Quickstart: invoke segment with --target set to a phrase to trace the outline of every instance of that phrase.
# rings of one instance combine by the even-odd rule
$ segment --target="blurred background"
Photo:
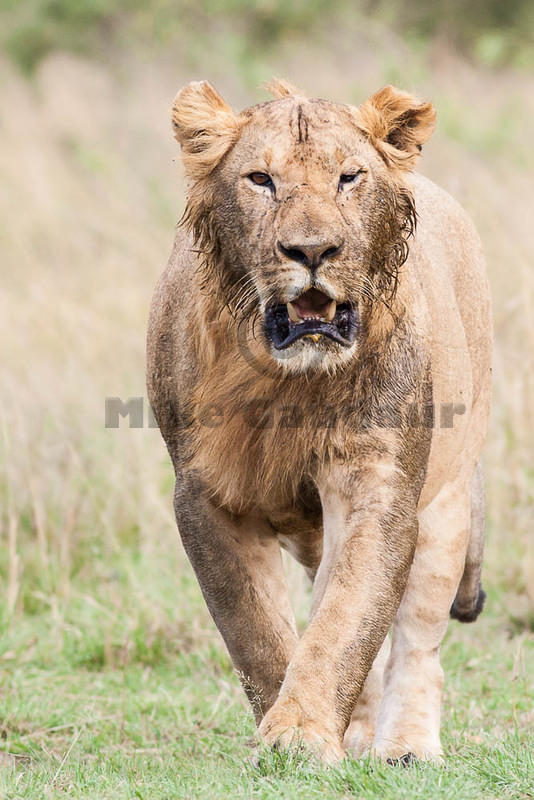
[[[533,494],[534,490],[534,4],[529,0],[442,0],[439,4],[394,0],[351,2],[260,0],[3,0],[0,12],[0,550],[1,612],[0,663],[14,675],[25,668],[94,670],[172,664],[186,652],[222,665],[234,703],[244,703],[178,540],[172,512],[172,470],[157,429],[104,428],[105,397],[144,396],[144,339],[151,292],[168,256],[184,202],[184,186],[168,112],[177,89],[190,80],[208,78],[236,110],[268,97],[259,85],[273,76],[284,76],[311,95],[357,104],[387,82],[435,102],[439,124],[421,159],[420,170],[452,193],[470,211],[482,238],[493,290],[495,334],[493,417],[485,454],[488,503],[487,563],[484,583],[490,599],[479,629],[454,626],[446,652],[472,655],[473,640],[485,639],[517,661],[534,628]],[[301,575],[291,567],[300,619],[304,619],[308,593]]]

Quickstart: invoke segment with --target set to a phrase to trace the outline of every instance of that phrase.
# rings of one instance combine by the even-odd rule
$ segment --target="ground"
[[[476,625],[463,626],[453,621],[442,652],[446,678],[443,736],[447,755],[444,768],[420,765],[404,769],[374,762],[349,760],[338,768],[324,769],[303,758],[262,751],[254,764],[254,723],[223,646],[204,609],[203,600],[176,542],[176,552],[167,559],[120,561],[107,567],[99,579],[74,591],[64,617],[58,618],[58,608],[44,608],[5,631],[1,641],[0,705],[1,741],[0,797],[7,798],[90,798],[96,800],[127,798],[306,798],[445,798],[469,800],[534,797],[534,745],[532,705],[534,641],[510,619],[501,589],[487,578],[488,606]],[[305,593],[298,584],[303,608]]]

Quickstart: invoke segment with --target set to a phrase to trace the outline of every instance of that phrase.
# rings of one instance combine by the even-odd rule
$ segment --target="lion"
[[[450,617],[472,622],[482,610],[481,568],[484,534],[484,492],[480,455],[489,418],[492,334],[489,291],[479,239],[466,213],[447,193],[414,171],[421,150],[435,128],[434,106],[388,85],[357,107],[308,98],[283,80],[270,84],[273,99],[235,114],[208,81],[190,83],[177,94],[171,114],[189,185],[186,208],[167,267],[155,291],[148,329],[148,396],[176,472],[174,503],[179,533],[205,599],[250,700],[263,744],[288,748],[298,742],[327,763],[368,753],[393,763],[442,759],[440,712],[443,681],[439,650]],[[281,547],[296,557],[313,582],[310,621],[300,638],[297,633],[281,559]]]

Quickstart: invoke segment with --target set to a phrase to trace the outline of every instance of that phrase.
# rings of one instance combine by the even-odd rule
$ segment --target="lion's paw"
[[[349,725],[344,737],[344,748],[351,757],[358,759],[367,754],[371,751],[374,735],[374,725],[370,724],[366,724],[360,720],[354,720]]]
[[[312,753],[322,762],[326,764],[333,764],[345,757],[343,749],[335,736],[324,729],[317,722],[303,719],[302,713],[297,713],[292,703],[289,708],[276,708],[276,703],[262,721],[259,727],[259,734],[261,741],[274,748],[284,750],[294,750],[303,749]]]
[[[440,745],[433,743],[413,740],[410,744],[408,740],[394,742],[376,742],[372,750],[373,755],[393,766],[399,765],[405,767],[410,765],[418,761],[424,761],[433,763],[438,766],[443,765],[443,753]]]

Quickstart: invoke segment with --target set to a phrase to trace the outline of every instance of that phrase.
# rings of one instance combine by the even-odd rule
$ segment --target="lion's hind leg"
[[[439,657],[440,645],[447,628],[449,613],[463,572],[470,531],[471,491],[471,476],[463,476],[444,486],[436,497],[419,515],[419,537],[407,587],[393,626],[391,654],[384,673],[384,693],[379,713],[373,748],[376,754],[384,759],[401,760],[409,755],[428,760],[440,760],[442,753],[440,738],[440,717],[443,674]]]
[[[471,496],[471,526],[470,535],[463,575],[453,604],[450,611],[451,617],[462,622],[474,622],[482,611],[486,595],[481,586],[481,575],[484,549],[485,527],[485,498],[484,479],[482,466],[479,461],[473,477]]]
[[[353,758],[360,758],[371,750],[374,737],[376,723],[383,693],[383,680],[384,670],[390,651],[390,640],[387,636],[382,646],[376,657],[372,667],[367,676],[361,693],[352,714],[350,722],[344,737],[344,748]]]

